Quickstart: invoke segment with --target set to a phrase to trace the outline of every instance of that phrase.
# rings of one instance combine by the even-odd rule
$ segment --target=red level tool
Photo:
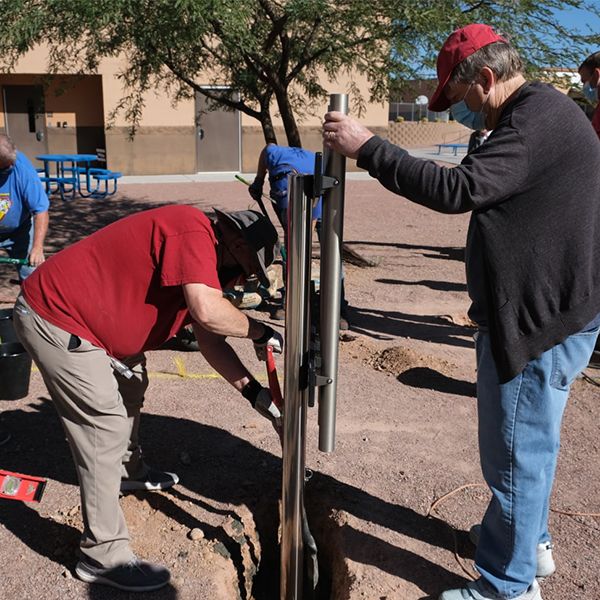
[[[30,502],[39,502],[43,494],[46,484],[46,480],[42,478],[0,470],[0,498]]]

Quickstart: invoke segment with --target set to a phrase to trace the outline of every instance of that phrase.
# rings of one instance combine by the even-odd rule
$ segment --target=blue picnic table
[[[117,179],[121,178],[121,173],[99,168],[92,167],[92,163],[98,161],[98,156],[94,154],[44,154],[36,156],[36,159],[44,163],[43,169],[37,169],[40,173],[40,179],[45,185],[47,194],[58,193],[64,201],[69,194],[71,200],[77,194],[83,197],[103,198],[117,192]],[[113,189],[109,190],[109,182],[113,182]]]
[[[457,156],[459,149],[463,149],[466,151],[468,148],[468,144],[458,143],[445,143],[441,144],[437,144],[438,150],[437,154],[441,154],[443,149],[447,148],[451,150],[454,156]]]

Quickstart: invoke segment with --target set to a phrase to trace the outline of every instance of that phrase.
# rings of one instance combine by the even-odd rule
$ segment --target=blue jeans
[[[598,327],[573,335],[528,363],[522,372],[509,382],[500,385],[491,349],[489,333],[481,330],[476,336],[478,413],[480,458],[483,475],[492,493],[492,498],[484,517],[475,559],[477,569],[487,583],[503,598],[511,599],[523,594],[535,578],[537,544],[551,540],[548,530],[549,502],[560,444],[560,427],[571,384],[588,363],[598,335]]]
[[[9,233],[0,234],[0,248],[6,250],[10,258],[27,259],[32,248],[34,230],[33,219],[31,218],[24,222],[16,229]],[[16,268],[21,282],[25,279],[34,271],[35,267],[27,265],[17,265]]]

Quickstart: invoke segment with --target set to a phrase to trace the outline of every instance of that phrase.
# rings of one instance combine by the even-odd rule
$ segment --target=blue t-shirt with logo
[[[314,173],[315,153],[301,148],[280,146],[273,144],[268,144],[265,151],[267,167],[269,174],[270,192],[270,196],[280,210],[287,209],[288,203],[287,175],[291,172],[295,172],[312,175]],[[313,210],[313,219],[321,219],[321,199]]]
[[[0,235],[12,232],[26,221],[34,214],[47,211],[49,207],[49,201],[42,184],[36,171],[31,163],[23,153],[17,152],[16,162],[7,175],[0,175]]]

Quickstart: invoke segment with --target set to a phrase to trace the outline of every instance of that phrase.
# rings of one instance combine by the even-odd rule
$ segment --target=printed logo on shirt
[[[12,204],[9,193],[0,193],[0,221],[2,221],[11,208]]]

